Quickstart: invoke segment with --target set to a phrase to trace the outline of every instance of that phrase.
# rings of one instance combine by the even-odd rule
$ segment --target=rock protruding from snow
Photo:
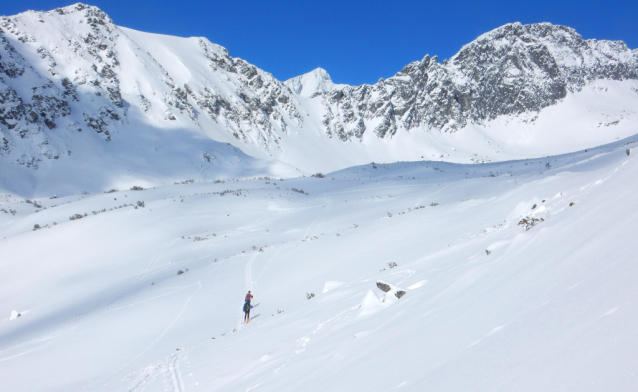
[[[317,68],[312,71],[302,75],[289,79],[284,82],[294,93],[304,97],[310,97],[329,92],[336,88],[345,85],[335,85],[332,81],[327,71],[322,68]]]
[[[387,293],[388,292],[391,290],[391,286],[383,282],[379,281],[376,282],[378,288],[383,291]]]
[[[390,294],[392,294],[398,299],[399,299],[406,294],[406,290],[403,289],[396,286],[380,280],[375,283],[379,289],[385,292],[382,302],[387,302],[385,301],[389,299],[393,299]]]

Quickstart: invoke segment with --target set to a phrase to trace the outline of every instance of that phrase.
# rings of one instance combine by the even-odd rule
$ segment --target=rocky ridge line
[[[328,134],[345,141],[354,138],[360,138],[370,129],[380,138],[392,137],[400,129],[411,130],[419,127],[429,131],[453,132],[471,123],[482,124],[503,115],[523,116],[528,121],[533,121],[543,108],[556,104],[570,92],[580,91],[587,84],[598,79],[624,80],[638,78],[638,50],[631,50],[621,41],[585,40],[571,28],[544,23],[528,25],[514,23],[503,26],[483,35],[465,46],[453,57],[439,64],[437,56],[425,56],[422,60],[411,63],[391,78],[381,79],[374,85],[350,86],[319,94],[327,111],[323,121]]]
[[[256,146],[271,156],[281,152],[280,140],[288,134],[290,125],[298,129],[318,124],[327,136],[344,141],[361,140],[368,131],[382,139],[394,137],[399,130],[453,132],[471,123],[481,124],[504,115],[516,116],[522,121],[533,121],[543,108],[556,104],[570,92],[580,91],[587,84],[599,79],[625,80],[638,78],[638,50],[631,50],[621,41],[584,40],[573,29],[544,23],[530,25],[508,24],[485,34],[465,46],[453,57],[440,63],[435,55],[410,63],[394,76],[371,85],[353,86],[335,85],[325,71],[320,70],[283,82],[244,60],[231,57],[226,49],[203,38],[198,39],[200,54],[206,58],[214,80],[178,83],[151,54],[136,43],[103,12],[96,7],[76,4],[48,12],[28,12],[12,17],[0,17],[0,156],[20,165],[36,168],[43,159],[53,160],[72,153],[61,136],[86,131],[101,142],[113,140],[121,127],[131,122],[131,112],[142,113],[156,121],[176,122],[185,127],[203,129],[203,124],[213,122],[239,143]],[[144,76],[162,86],[157,98],[138,89],[137,97],[123,97],[121,79],[125,72],[120,63],[122,41],[133,47],[136,56],[147,61],[149,72]],[[311,118],[300,97],[308,98],[319,103],[324,113],[321,119]],[[48,29],[60,39],[52,44],[34,36],[41,29]]]

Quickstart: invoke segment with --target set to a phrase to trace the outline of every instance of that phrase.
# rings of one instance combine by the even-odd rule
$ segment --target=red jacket
[[[245,298],[245,301],[249,303],[250,303],[253,297],[253,295],[249,293],[248,292]]]

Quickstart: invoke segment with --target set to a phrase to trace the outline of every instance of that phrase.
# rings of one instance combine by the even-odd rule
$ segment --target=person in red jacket
[[[253,297],[253,294],[252,296],[251,291],[248,291],[248,292],[245,297],[245,302],[249,303],[250,304]]]

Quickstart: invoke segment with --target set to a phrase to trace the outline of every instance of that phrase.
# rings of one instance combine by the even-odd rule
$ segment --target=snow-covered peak
[[[160,184],[200,175],[212,179],[241,176],[245,168],[253,175],[284,176],[291,168],[270,167],[278,159],[307,173],[326,172],[366,162],[438,159],[460,162],[479,162],[509,158],[536,155],[571,151],[603,143],[635,132],[638,70],[638,53],[619,41],[584,40],[573,29],[544,23],[535,25],[509,24],[479,37],[446,62],[430,55],[407,65],[394,76],[370,85],[353,86],[334,84],[326,70],[319,68],[284,82],[244,60],[232,57],[226,49],[202,37],[183,38],[143,32],[117,26],[101,9],[79,3],[50,11],[30,11],[0,19],[0,189],[31,196],[35,192],[62,192],[69,184],[55,180],[55,173],[64,173],[64,178],[85,177],[74,169],[92,167],[94,183],[77,185],[87,192],[121,186],[111,181],[124,172],[130,178],[146,177],[151,169]],[[498,119],[505,127],[498,142],[483,135]],[[545,108],[567,104],[570,110],[560,109],[563,122]],[[570,94],[583,94],[569,107]],[[227,142],[239,150],[227,150]],[[266,161],[254,161],[240,154]],[[592,130],[586,136],[580,130]],[[605,100],[595,95],[605,93]],[[513,121],[521,127],[506,124]]]
[[[554,25],[547,22],[524,25],[517,22],[504,25],[482,35],[473,41],[463,46],[459,52],[451,59],[453,63],[457,64],[466,62],[467,54],[471,52],[478,52],[488,59],[492,53],[485,52],[494,52],[501,56],[519,57],[526,52],[540,58],[547,54],[551,55],[559,67],[587,66],[594,67],[601,63],[607,63],[614,66],[620,62],[629,62],[631,67],[635,67],[636,57],[635,51],[631,51],[623,41],[585,40],[572,28],[560,25]]]
[[[294,93],[304,97],[310,97],[318,93],[320,94],[328,92],[343,85],[334,84],[330,76],[325,69],[319,67],[305,74],[289,79],[284,82]]]

